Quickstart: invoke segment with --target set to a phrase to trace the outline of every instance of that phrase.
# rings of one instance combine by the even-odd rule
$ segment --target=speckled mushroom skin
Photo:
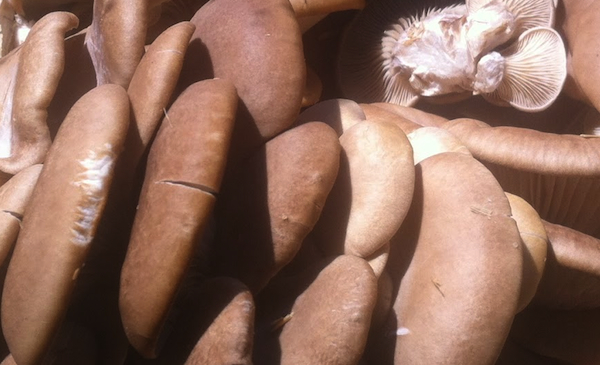
[[[8,270],[2,298],[2,327],[11,352],[18,364],[35,364],[41,360],[64,315],[80,269],[87,255],[105,204],[112,177],[114,163],[122,149],[129,122],[129,100],[125,91],[117,85],[107,85],[93,90],[82,97],[69,113],[48,153],[46,160],[23,221],[23,225]]]
[[[16,242],[25,210],[29,202],[43,165],[38,164],[28,167],[17,174],[6,183],[0,187],[0,265],[2,265],[8,254]]]
[[[521,288],[522,253],[521,242],[516,223],[510,216],[510,207],[504,193],[489,171],[472,157],[457,153],[442,153],[424,160],[418,165],[414,199],[411,210],[392,244],[389,267],[399,288],[394,308],[394,314],[390,316],[384,334],[395,333],[395,341],[389,336],[386,341],[395,342],[394,364],[493,364],[501,350],[516,312]]]
[[[65,60],[64,51],[64,33],[77,26],[78,20],[72,13],[58,12],[48,15],[38,21],[32,29],[25,43],[0,61],[0,94],[4,95],[0,110],[0,147],[0,171],[13,174],[31,165],[42,162],[51,143],[50,134],[46,122],[47,110],[53,97],[62,74]]]
[[[316,223],[337,175],[339,165],[340,147],[335,131],[322,122],[310,122],[289,130],[266,143],[247,163],[234,180],[240,185],[234,190],[223,191],[223,204],[219,205],[217,220],[218,225],[216,255],[213,260],[216,270],[240,279],[256,294],[284,266],[291,261],[300,248],[301,243]]]
[[[160,332],[196,247],[210,216],[218,194],[227,159],[238,99],[234,86],[228,80],[204,80],[189,87],[178,97],[167,113],[150,150],[145,178],[133,227],[128,250],[121,274],[120,307],[124,327],[131,343],[144,357],[155,357],[158,350],[156,346]]]
[[[235,86],[241,99],[239,114],[233,141],[233,158],[245,156],[266,141],[290,127],[299,113],[305,84],[306,72],[300,31],[291,5],[288,0],[249,0],[245,1],[231,0],[213,0],[204,5],[191,20],[197,27],[186,55],[182,80],[189,83],[206,78],[225,78],[231,80]]]

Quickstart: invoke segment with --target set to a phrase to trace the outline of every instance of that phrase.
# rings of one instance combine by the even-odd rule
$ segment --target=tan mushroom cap
[[[496,104],[508,104],[522,111],[535,112],[548,108],[556,99],[561,91],[567,75],[567,61],[565,47],[559,34],[552,28],[538,27],[529,29],[520,35],[518,41],[512,46],[500,52],[505,57],[504,76],[498,88],[492,94],[481,94],[485,99]]]
[[[293,259],[308,233],[312,230],[318,219],[336,178],[340,161],[340,145],[335,131],[326,124],[319,122],[310,122],[295,127],[270,140],[250,158],[232,181],[236,181],[237,186],[230,185],[223,189],[216,216],[218,227],[216,249],[217,258],[212,259],[219,272],[237,278],[249,286],[253,293],[259,292],[276,273]]]
[[[492,364],[500,352],[507,336],[518,305],[521,287],[522,252],[519,233],[514,220],[510,218],[510,208],[507,198],[491,173],[472,157],[457,153],[442,153],[423,160],[418,166],[415,193],[412,207],[402,227],[392,242],[389,267],[399,289],[393,315],[386,330],[395,332],[395,354],[397,363],[431,364],[442,363],[465,364]]]
[[[46,16],[36,23],[27,40],[20,48],[0,60],[0,76],[3,80],[0,84],[0,94],[4,95],[0,111],[0,171],[13,174],[31,165],[42,162],[51,143],[49,131],[46,122],[47,110],[54,95],[64,67],[64,33],[78,25],[77,17],[69,13],[57,12]]]
[[[64,316],[79,272],[87,256],[105,205],[115,161],[122,149],[129,122],[129,100],[125,91],[117,85],[106,85],[93,90],[80,99],[71,110],[50,149],[23,221],[22,228],[8,270],[2,298],[2,327],[12,354],[18,363],[28,364],[40,361],[46,351]]]
[[[0,265],[2,265],[8,254],[16,242],[25,210],[28,204],[42,168],[42,164],[38,164],[29,167],[18,173],[5,184],[0,187]]]
[[[548,257],[545,271],[533,301],[535,305],[549,308],[569,310],[578,310],[591,309],[600,307],[600,289],[597,284],[600,279],[600,240],[566,227],[544,222],[544,226],[548,234],[549,243],[548,248]]]
[[[411,145],[402,130],[396,124],[385,121],[373,121],[367,119],[348,129],[340,138],[343,151],[339,174],[326,204],[321,218],[311,234],[326,255],[350,254],[365,258],[369,257],[387,243],[399,228],[409,208],[414,187],[414,169]]]
[[[207,78],[226,78],[234,83],[241,101],[237,126],[234,135],[232,154],[234,160],[242,157],[247,157],[249,152],[256,149],[266,141],[291,127],[299,113],[306,79],[305,61],[300,30],[289,0],[250,0],[241,2],[236,0],[210,1],[200,9],[191,20],[196,26],[187,54],[182,75],[182,82],[189,83]]]
[[[542,219],[578,230],[596,237],[600,237],[599,214],[596,203],[600,197],[600,140],[572,135],[560,135],[513,127],[491,127],[481,122],[470,119],[456,119],[443,126],[460,139],[475,157],[480,160],[492,171],[504,190],[523,198],[534,207]]]
[[[489,3],[498,2],[503,3],[508,8],[510,12],[516,16],[516,28],[515,32],[517,35],[529,29],[537,27],[553,27],[555,18],[555,10],[556,6],[552,0],[478,0],[467,0],[466,4],[470,12],[474,12]]]
[[[325,14],[328,14],[333,12],[354,9],[362,9],[365,5],[365,0],[289,0],[297,17],[301,17]]]
[[[321,79],[313,69],[307,65],[306,68],[306,83],[301,104],[302,108],[314,105],[320,100],[322,92],[323,86]]]
[[[391,103],[383,103],[382,102],[370,104],[373,106],[383,109],[401,116],[406,119],[416,124],[423,126],[440,127],[447,123],[448,119],[433,113],[427,112],[416,108],[404,106],[399,105]]]
[[[196,248],[211,215],[220,187],[227,159],[238,99],[233,85],[228,80],[204,80],[189,87],[177,98],[163,120],[157,135],[150,149],[144,182],[132,231],[127,254],[122,270],[119,302],[124,328],[133,347],[145,357],[152,358],[158,354],[157,341]]]
[[[369,265],[361,258],[344,255],[337,258],[321,271],[317,277],[303,293],[296,300],[292,308],[293,317],[284,325],[279,338],[281,349],[281,364],[297,364],[336,363],[353,364],[357,363],[363,351],[366,342],[372,314],[377,298],[377,282]]]
[[[523,243],[523,275],[520,299],[517,311],[523,310],[531,301],[536,293],[545,268],[548,249],[548,238],[542,221],[536,211],[524,199],[509,193],[505,193],[508,199],[511,207],[512,216],[516,223]]]
[[[361,107],[365,115],[368,120],[377,121],[381,121],[396,124],[406,134],[408,134],[422,126],[392,111],[379,107],[374,104],[360,104]]]
[[[312,121],[320,121],[326,123],[336,131],[339,137],[347,130],[357,123],[366,119],[365,114],[360,106],[352,100],[339,98],[341,99],[331,99],[320,102],[302,111],[297,119],[297,123],[304,123]]]

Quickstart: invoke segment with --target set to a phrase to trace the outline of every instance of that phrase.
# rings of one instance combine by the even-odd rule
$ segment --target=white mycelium
[[[84,246],[89,244],[92,240],[98,218],[106,196],[104,189],[113,167],[115,158],[111,144],[105,144],[102,152],[90,151],[85,159],[78,161],[83,170],[76,177],[72,184],[79,188],[83,196],[83,198],[77,207],[77,211],[78,217],[72,230],[73,234],[73,243]]]
[[[491,92],[490,86],[499,84],[503,74],[503,67],[492,68],[498,74],[478,73],[478,62],[483,55],[509,40],[513,35],[515,27],[515,17],[502,2],[492,2],[469,14],[467,5],[457,5],[449,8],[429,10],[419,18],[414,18],[409,21],[401,20],[397,35],[392,32],[388,35],[395,39],[392,55],[391,71],[407,78],[411,86],[419,95],[432,96],[468,91],[481,92]]]

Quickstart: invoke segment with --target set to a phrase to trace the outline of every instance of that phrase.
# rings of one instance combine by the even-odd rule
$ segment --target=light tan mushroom
[[[340,136],[355,124],[366,119],[365,115],[361,107],[354,101],[346,99],[330,99],[318,103],[306,109],[298,116],[297,123],[304,123],[312,121],[320,121],[325,123],[332,127],[337,133]]]
[[[32,364],[41,361],[66,312],[68,304],[80,270],[86,259],[106,202],[116,158],[122,150],[129,121],[129,100],[125,91],[117,85],[107,85],[95,89],[84,96],[71,110],[50,149],[23,221],[23,225],[10,263],[3,291],[1,314],[3,330],[10,350],[17,363]]]
[[[415,130],[408,134],[407,137],[412,145],[414,164],[417,164],[429,157],[446,152],[452,152],[461,153],[470,156],[472,155],[465,146],[455,137],[449,132],[439,128],[431,127],[423,127]]]

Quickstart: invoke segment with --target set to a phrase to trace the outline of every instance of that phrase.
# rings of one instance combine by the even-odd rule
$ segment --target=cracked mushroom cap
[[[90,91],[76,103],[69,113],[49,151],[23,220],[23,224],[9,266],[3,291],[1,313],[3,331],[10,350],[16,361],[23,364],[36,363],[42,359],[66,312],[78,274],[86,259],[105,205],[112,177],[115,160],[122,150],[129,121],[129,100],[125,91],[117,85],[105,85]]]
[[[204,80],[189,87],[177,98],[165,116],[149,153],[145,177],[128,249],[121,275],[119,303],[124,327],[130,342],[137,351],[147,358],[156,357],[160,349],[156,347],[167,316],[211,214],[219,191],[227,159],[238,100],[234,87],[228,80]]]
[[[554,29],[542,27],[529,29],[520,35],[518,40],[510,47],[500,52],[503,58],[504,75],[497,89],[491,93],[483,93],[482,96],[487,100],[495,104],[503,105],[510,105],[521,111],[534,112],[546,109],[554,102],[562,90],[567,74],[567,60],[565,47],[561,37]],[[478,68],[482,66],[480,61]]]
[[[0,264],[1,266],[17,240],[25,210],[30,200],[34,188],[37,182],[42,166],[40,163],[29,167],[16,174],[6,183],[0,187]]]
[[[573,135],[561,135],[541,132],[529,129],[513,127],[491,127],[484,123],[471,119],[456,119],[443,126],[461,140],[475,158],[483,162],[492,172],[505,191],[521,197],[534,207],[542,219],[569,227],[595,237],[600,237],[598,201],[600,197],[600,140]]]

